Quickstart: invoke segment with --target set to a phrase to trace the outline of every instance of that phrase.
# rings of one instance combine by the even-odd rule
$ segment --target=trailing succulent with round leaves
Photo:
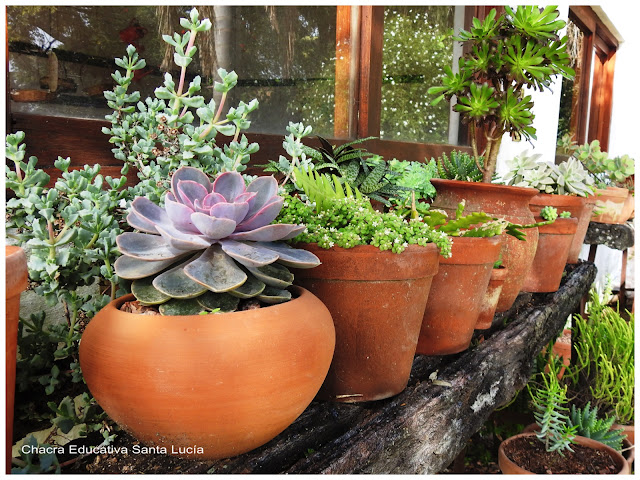
[[[180,167],[171,178],[171,191],[166,194],[164,209],[144,197],[134,199],[126,221],[140,232],[126,232],[118,236],[117,243],[122,255],[115,261],[115,269],[120,278],[132,280],[132,292],[141,303],[148,305],[158,304],[161,313],[167,315],[194,314],[206,310],[234,311],[240,298],[256,298],[268,304],[290,300],[291,294],[285,289],[293,282],[293,276],[286,267],[311,268],[319,264],[318,258],[312,253],[275,242],[293,238],[305,229],[305,225],[271,224],[282,208],[284,199],[277,195],[278,186],[274,177],[258,177],[246,187],[242,175],[236,172],[222,172],[212,183],[206,174],[192,167]]]

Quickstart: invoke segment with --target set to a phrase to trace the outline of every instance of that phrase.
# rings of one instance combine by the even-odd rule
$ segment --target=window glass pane
[[[145,97],[153,94],[153,90],[162,83],[163,61],[173,70],[172,53],[158,33],[183,32],[178,20],[188,12],[189,7],[149,6],[127,6],[101,7],[9,6],[8,13],[10,87],[12,91],[12,111],[87,118],[102,118],[109,112],[102,91],[113,88],[111,73],[115,70],[114,57],[123,57],[127,44],[134,43],[148,64],[138,75],[133,86]],[[199,73],[203,78],[203,94],[208,100],[213,94],[214,73],[220,67],[236,71],[239,77],[238,86],[230,97],[227,106],[235,106],[239,100],[249,101],[257,97],[261,107],[251,115],[251,131],[282,133],[289,121],[312,124],[316,133],[329,136],[333,133],[336,7],[260,7],[199,6],[200,18],[209,17],[215,25],[211,31],[198,36],[199,53],[188,69],[188,77]],[[52,91],[57,77],[57,88]]]
[[[579,100],[583,97],[587,102],[590,95],[582,95],[580,88],[582,78],[585,74],[582,63],[584,38],[584,34],[570,19],[567,24],[567,35],[568,39],[567,50],[571,59],[571,66],[575,71],[575,76],[573,80],[562,78],[562,85],[557,138],[559,139],[566,133],[573,135],[574,140],[577,140],[578,136]]]
[[[442,102],[436,106],[429,105],[432,98],[427,95],[427,91],[431,86],[438,85],[444,67],[453,65],[453,42],[449,33],[454,27],[455,6],[391,6],[385,7],[384,28],[382,105],[381,120],[381,137],[385,139],[415,141],[429,143],[449,143],[449,117],[450,107],[448,102]]]

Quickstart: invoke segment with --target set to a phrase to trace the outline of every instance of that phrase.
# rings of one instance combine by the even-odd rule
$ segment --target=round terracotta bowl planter
[[[533,264],[525,279],[522,290],[528,292],[554,292],[559,288],[566,263],[569,250],[579,221],[575,218],[557,218],[554,223],[538,227],[539,233],[539,241]],[[545,221],[540,216],[535,221]]]
[[[15,390],[17,346],[17,338],[19,323],[20,293],[28,288],[28,272],[26,255],[22,248],[15,246],[5,246],[6,284],[6,323],[5,327],[6,335],[6,441],[6,473],[10,473],[11,465],[13,438],[13,425]]]
[[[598,189],[596,192],[596,203],[594,211],[597,213],[592,216],[591,221],[596,222],[610,224],[621,224],[627,221],[633,212],[629,207],[628,203],[629,192],[627,188],[611,187],[604,189]]]
[[[314,244],[308,244],[303,247],[318,256],[323,264],[313,269],[295,271],[295,281],[315,294],[326,304],[334,320],[336,331],[336,349],[331,367],[319,395],[321,399],[343,402],[357,402],[384,399],[400,393],[408,384],[423,316],[433,277],[437,273],[440,255],[436,246],[432,244],[425,246],[410,245],[400,254],[380,250],[375,246],[363,245],[348,249],[337,247],[323,249]]]
[[[491,328],[498,302],[502,289],[503,284],[507,276],[507,269],[503,266],[500,267],[492,269],[488,287],[485,293],[483,301],[481,302],[480,313],[479,313],[475,328],[477,330],[482,330]]]
[[[303,288],[293,287],[294,300],[258,309],[216,315],[162,316],[133,314],[120,311],[118,307],[134,298],[129,295],[111,302],[92,319],[83,334],[79,352],[83,375],[92,394],[111,418],[145,444],[165,448],[167,453],[192,458],[215,459],[238,455],[265,444],[294,422],[314,398],[328,371],[334,349],[335,333],[330,313],[320,300]]]
[[[501,443],[498,450],[498,464],[503,474],[535,474],[523,468],[512,461],[505,453],[505,449],[509,443],[519,438],[530,438],[537,442],[539,441],[534,433],[522,433],[508,438]],[[574,442],[580,445],[590,448],[607,452],[613,460],[618,470],[616,474],[630,474],[630,469],[629,465],[621,453],[612,448],[597,441],[581,436],[576,436]]]
[[[417,353],[427,355],[445,355],[461,352],[469,347],[492,272],[501,250],[503,239],[503,235],[489,238],[453,237],[452,256],[448,258],[441,258],[439,270],[433,280],[418,340]]]
[[[466,200],[465,212],[481,211],[496,217],[503,218],[513,223],[520,224],[527,224],[534,223],[534,216],[529,209],[529,202],[539,191],[533,188],[517,187],[492,184],[438,179],[431,179],[432,183],[436,189],[437,195],[433,203],[433,208],[440,208],[452,215],[462,199]],[[508,270],[507,277],[503,285],[496,311],[501,312],[508,310],[512,305],[520,291],[525,278],[533,262],[538,242],[538,228],[525,229],[526,239],[522,241],[508,235],[502,246],[502,263]]]
[[[535,216],[539,216],[542,208],[546,206],[552,206],[557,208],[559,215],[563,211],[569,211],[573,217],[578,219],[578,223],[574,237],[568,254],[567,263],[573,264],[578,263],[585,236],[589,225],[596,200],[595,196],[582,197],[566,195],[546,194],[541,193],[532,198],[530,205],[530,209]]]

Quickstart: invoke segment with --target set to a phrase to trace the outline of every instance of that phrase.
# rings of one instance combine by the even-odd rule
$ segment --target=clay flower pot
[[[628,189],[616,187],[608,187],[605,189],[598,189],[596,192],[596,203],[594,211],[597,213],[592,216],[591,221],[596,222],[610,224],[621,224],[626,222],[634,211],[629,208],[627,202],[630,195]]]
[[[595,196],[582,197],[566,195],[548,194],[541,193],[533,197],[530,203],[530,209],[535,216],[539,216],[541,209],[546,206],[551,206],[556,208],[560,214],[563,211],[569,211],[573,217],[578,219],[578,225],[568,254],[567,263],[574,264],[579,262],[579,256],[590,221],[596,200]]]
[[[579,221],[575,218],[557,218],[554,223],[538,227],[539,233],[539,241],[533,264],[524,282],[522,290],[528,292],[554,292],[559,288],[566,263],[569,250]],[[540,216],[535,221],[545,221]]]
[[[5,327],[6,335],[6,441],[6,473],[10,473],[11,465],[13,438],[13,423],[15,390],[16,372],[17,338],[19,323],[20,293],[28,288],[28,278],[27,259],[23,249],[16,246],[5,246],[6,282],[6,323]]]
[[[393,396],[405,389],[409,379],[423,316],[433,277],[437,273],[440,255],[436,246],[432,244],[425,246],[410,245],[400,254],[380,250],[375,246],[363,245],[348,249],[337,247],[323,249],[314,244],[308,244],[303,247],[316,255],[323,263],[313,269],[295,271],[295,281],[315,294],[325,303],[332,315],[336,330],[336,348],[332,364],[318,398],[344,402],[353,402],[377,400]]]
[[[477,330],[483,330],[491,327],[502,288],[502,287],[507,275],[507,270],[503,265],[497,268],[493,268],[491,274],[488,286],[483,299],[475,328]]]
[[[500,445],[498,452],[498,464],[503,474],[533,474],[535,473],[525,469],[514,462],[508,457],[505,451],[510,443],[517,439],[524,438],[529,438],[536,442],[539,442],[535,433],[522,433],[505,439]],[[591,439],[585,437],[575,436],[574,443],[596,450],[604,451],[609,454],[613,460],[617,468],[617,474],[629,474],[630,470],[629,465],[621,454],[613,448]]]
[[[571,357],[571,348],[572,344],[571,329],[564,329],[562,335],[557,338],[553,346],[552,351],[555,355],[561,358],[563,365],[557,375],[558,380],[562,378],[566,369],[570,365]],[[549,366],[545,367],[545,372],[549,372]],[[541,351],[546,352],[546,347]],[[529,430],[525,429],[525,431],[532,431],[534,430]]]
[[[422,324],[416,353],[428,355],[443,355],[457,353],[467,349],[470,344],[494,265],[499,256],[503,240],[503,235],[489,238],[453,237],[452,256],[448,258],[441,258],[439,270],[433,281]]]
[[[327,373],[334,349],[335,333],[330,314],[320,300],[302,288],[294,287],[292,301],[258,309],[222,314],[182,316],[161,316],[126,313],[118,309],[123,303],[135,299],[131,294],[110,303],[92,319],[83,334],[79,349],[81,368],[90,391],[111,418],[145,444],[165,448],[167,453],[192,458],[219,459],[244,453],[268,442],[293,422],[313,400]]]
[[[529,202],[539,191],[533,188],[517,187],[492,184],[438,179],[430,180],[438,192],[432,207],[446,210],[450,215],[454,213],[457,206],[462,200],[466,200],[466,212],[481,211],[499,218],[504,218],[512,223],[523,224],[534,223],[534,216],[529,209]],[[525,242],[509,236],[505,239],[502,249],[502,263],[508,270],[507,277],[503,285],[496,311],[501,312],[508,310],[515,300],[520,291],[525,278],[533,262],[538,242],[538,232],[536,228],[525,230],[526,236]]]

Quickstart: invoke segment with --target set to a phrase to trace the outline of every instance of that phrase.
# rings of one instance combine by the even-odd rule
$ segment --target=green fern
[[[317,211],[323,211],[329,209],[331,204],[334,200],[348,197],[349,198],[363,199],[363,195],[357,188],[353,189],[348,183],[342,184],[334,174],[331,179],[326,175],[313,170],[309,172],[296,168],[293,171],[296,184],[303,190],[311,202],[315,202]]]
[[[623,429],[615,430],[610,430],[615,421],[615,417],[609,417],[602,419],[597,418],[598,409],[595,405],[592,410],[589,403],[582,409],[578,409],[572,404],[568,425],[576,427],[576,434],[585,437],[595,440],[610,446],[619,451],[622,449],[622,443],[626,436]]]

